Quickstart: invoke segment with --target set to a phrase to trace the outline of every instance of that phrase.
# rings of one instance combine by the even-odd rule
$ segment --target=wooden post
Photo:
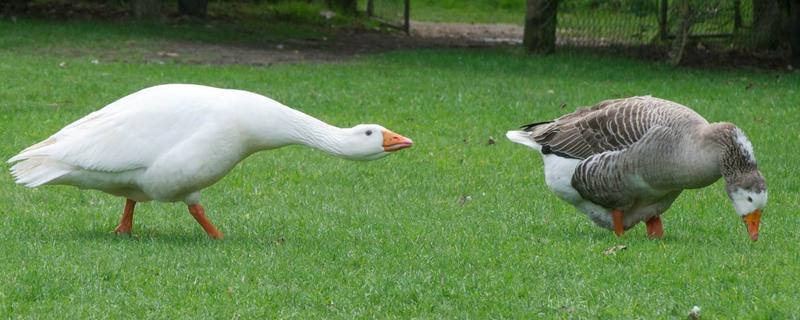
[[[186,16],[194,18],[205,18],[207,14],[208,0],[178,0],[178,11],[180,15]]]
[[[668,33],[668,0],[661,0],[659,7],[659,17],[658,15],[659,23],[659,35],[661,40],[663,41],[667,40],[669,36]]]
[[[790,45],[791,65],[796,69],[800,69],[800,0],[794,0],[789,4],[790,20],[790,33],[789,31],[790,39],[789,43]]]
[[[404,3],[404,30],[406,34],[410,34],[410,0],[405,0]]]
[[[150,19],[157,18],[161,13],[161,5],[160,0],[131,0],[130,3],[132,15],[137,19]]]
[[[353,15],[357,14],[358,10],[358,5],[357,7],[358,1],[356,0],[329,0],[328,3],[336,10],[340,11],[345,14],[349,15]]]
[[[373,17],[374,15],[374,0],[367,0],[367,4],[366,11],[368,17]]]
[[[734,19],[733,32],[734,34],[738,34],[739,30],[740,29],[742,25],[741,4],[741,0],[734,0]]]

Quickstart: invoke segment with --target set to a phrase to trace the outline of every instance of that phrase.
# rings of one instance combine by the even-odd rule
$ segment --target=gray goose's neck
[[[753,172],[758,170],[755,155],[750,141],[739,128],[730,123],[714,123],[706,132],[706,136],[712,143],[718,147],[720,158],[720,172],[725,179],[729,182],[732,177]]]

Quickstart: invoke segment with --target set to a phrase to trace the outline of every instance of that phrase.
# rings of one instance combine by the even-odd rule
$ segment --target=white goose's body
[[[182,201],[191,206],[199,203],[200,190],[220,180],[239,162],[254,152],[295,144],[307,145],[337,156],[361,160],[371,160],[385,156],[389,152],[410,146],[411,141],[376,125],[363,125],[348,129],[337,128],[261,95],[244,91],[183,84],[171,84],[147,88],[120,99],[74,122],[45,140],[26,149],[8,161],[17,162],[11,169],[18,183],[31,187],[47,184],[60,184],[99,190],[137,202],[153,200],[168,202]],[[375,130],[375,136],[363,136],[359,131]],[[393,138],[399,144],[389,146],[385,140]]]
[[[543,155],[545,183],[559,198],[573,205],[602,227],[615,230],[618,234],[642,221],[647,221],[649,235],[659,237],[662,233],[659,216],[667,210],[683,189],[701,188],[711,184],[723,176],[737,190],[747,190],[751,199],[749,206],[733,202],[742,216],[760,209],[766,204],[766,188],[756,166],[751,145],[740,130],[731,124],[725,123],[710,124],[694,111],[676,103],[647,96],[605,101],[593,107],[579,110],[552,121],[526,125],[524,131],[511,131],[506,135],[509,139],[537,150]],[[728,194],[734,200],[732,188]]]

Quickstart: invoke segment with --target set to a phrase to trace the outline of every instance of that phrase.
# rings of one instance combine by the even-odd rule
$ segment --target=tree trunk
[[[523,41],[523,45],[527,53],[543,53],[548,54],[555,52],[557,17],[556,19],[557,12],[558,0],[527,0]]]
[[[790,3],[791,25],[789,35],[790,33],[791,65],[795,68],[800,68],[800,0],[795,0]]]
[[[131,11],[133,16],[138,19],[148,19],[157,18],[161,13],[160,0],[131,0],[130,4],[131,6]]]
[[[781,42],[783,27],[785,23],[785,16],[780,9],[779,1],[775,0],[753,0],[752,14],[753,18],[752,29],[750,36],[750,41],[751,47],[758,49],[769,49],[777,47]]]
[[[345,14],[350,15],[355,15],[357,12],[357,6],[358,0],[329,0],[329,2],[332,6],[332,8],[337,10]]]
[[[373,17],[374,15],[374,0],[367,0],[367,5],[366,12],[368,17]]]
[[[178,0],[178,11],[180,15],[185,16],[196,18],[206,18],[207,12],[208,0]]]

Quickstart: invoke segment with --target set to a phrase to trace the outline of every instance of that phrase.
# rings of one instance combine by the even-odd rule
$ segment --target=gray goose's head
[[[725,180],[727,193],[738,215],[743,219],[752,240],[757,240],[762,209],[767,205],[768,194],[765,179],[757,167],[756,160],[751,143],[740,129],[731,124],[722,124],[716,132],[720,135],[714,140],[722,146],[722,151],[720,167],[721,173]]]

